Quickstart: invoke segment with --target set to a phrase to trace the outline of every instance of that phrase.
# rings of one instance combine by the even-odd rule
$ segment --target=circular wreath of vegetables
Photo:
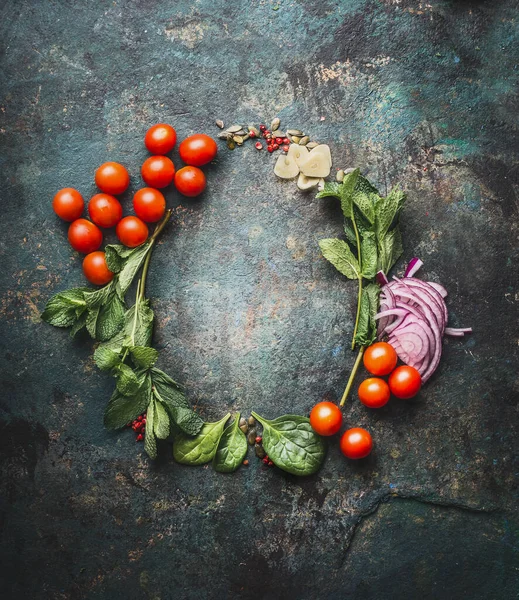
[[[293,475],[311,475],[321,467],[326,453],[325,439],[312,428],[309,418],[299,415],[284,415],[270,421],[254,412],[248,423],[256,421],[262,425],[262,436],[256,436],[254,428],[246,437],[247,422],[237,413],[229,424],[230,414],[215,422],[204,422],[188,401],[182,386],[156,365],[160,354],[152,345],[154,314],[145,292],[152,253],[158,239],[171,218],[172,210],[166,210],[150,238],[135,247],[112,243],[105,247],[105,266],[113,275],[110,281],[98,289],[79,287],[57,293],[47,303],[41,319],[54,326],[70,329],[72,338],[85,330],[98,343],[93,355],[97,367],[115,377],[115,389],[105,409],[104,424],[108,429],[134,428],[150,458],[157,458],[158,440],[172,440],[174,460],[185,465],[200,465],[211,462],[216,472],[233,472],[244,463],[249,443],[255,444],[257,456]],[[471,330],[447,328],[446,291],[439,284],[418,280],[413,276],[422,263],[417,258],[411,261],[403,279],[389,282],[386,276],[402,254],[399,217],[406,198],[402,191],[394,189],[384,198],[358,170],[340,171],[339,181],[323,182],[323,169],[329,173],[331,162],[328,149],[303,137],[284,137],[275,169],[280,178],[298,178],[299,189],[306,190],[321,185],[316,198],[337,198],[344,216],[345,239],[324,239],[319,242],[322,253],[343,275],[358,282],[358,300],[351,350],[358,348],[358,354],[340,404],[344,405],[366,348],[378,338],[387,337],[402,361],[418,369],[424,382],[437,367],[441,354],[441,339],[444,334],[461,336]],[[216,146],[208,136],[197,135],[181,143],[181,159],[201,173],[193,184],[189,179],[189,195],[195,195],[193,185],[202,192],[206,182],[198,167],[214,158]],[[280,147],[265,126],[249,126],[247,136],[238,125],[221,135],[231,150],[248,138],[265,137],[270,153]],[[158,125],[148,131],[145,144],[158,155],[171,151],[177,135],[169,125]],[[82,197],[74,189],[65,188],[66,216],[55,209],[58,215],[67,220],[78,219],[83,209]],[[136,281],[133,303],[129,306],[127,296]],[[121,193],[128,186],[129,178],[121,186],[109,193]],[[310,152],[298,143],[302,138],[311,148]],[[150,186],[148,175],[143,167],[143,177]],[[176,186],[182,194],[185,180]],[[195,150],[201,142],[203,157]],[[99,169],[95,181],[106,192],[98,181]],[[169,183],[175,175],[168,173]]]

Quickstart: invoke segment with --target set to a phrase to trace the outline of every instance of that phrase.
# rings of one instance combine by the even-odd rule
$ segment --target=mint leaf
[[[398,188],[393,188],[386,198],[381,198],[376,207],[376,230],[379,240],[381,240],[389,230],[393,222],[398,216],[406,200],[406,195]]]
[[[370,345],[375,341],[377,334],[377,325],[374,317],[378,311],[380,287],[376,284],[372,282],[362,289],[361,306],[355,342],[362,346],[366,346]]]
[[[138,391],[140,386],[140,382],[135,372],[127,365],[121,362],[116,368],[114,374],[117,380],[116,386],[120,393],[125,396],[134,396]]]
[[[387,274],[394,265],[403,252],[403,248],[400,228],[396,227],[388,232],[379,242],[379,255],[378,270],[382,270]]]
[[[88,314],[85,310],[81,315],[78,316],[76,310],[77,320],[72,326],[70,332],[70,336],[73,338],[85,327]]]
[[[109,371],[121,363],[120,355],[116,353],[111,349],[102,347],[98,347],[94,353],[94,360],[96,364],[99,369],[105,371]]]
[[[103,341],[109,340],[111,338],[124,326],[125,306],[123,302],[117,294],[113,293],[112,297],[101,307],[97,320],[96,327],[96,339]]]
[[[375,232],[366,232],[362,238],[361,247],[362,274],[364,278],[369,279],[374,278],[377,272],[378,256],[376,238]]]
[[[373,224],[375,220],[375,201],[374,196],[358,191],[353,194],[353,202],[358,208],[370,224]]]
[[[89,309],[87,315],[85,325],[88,332],[92,338],[96,339],[96,335],[97,319],[99,315],[100,310],[100,306],[96,306],[96,307]]]
[[[152,337],[154,313],[150,307],[148,300],[140,301],[129,309],[124,315],[124,321],[122,329],[113,337],[104,343],[104,346],[109,347],[119,354],[125,346],[150,346]],[[134,321],[136,319],[135,328]]]
[[[135,346],[130,348],[130,352],[134,363],[137,367],[145,368],[149,368],[154,365],[158,358],[158,351],[153,348],[149,347],[141,346]]]
[[[123,396],[116,388],[105,410],[104,421],[104,425],[109,429],[118,429],[123,427],[135,419],[141,414],[145,412],[149,404],[152,397],[151,392],[151,379],[148,373],[144,373],[139,375],[139,388],[136,394],[132,396]]]
[[[337,270],[350,279],[358,279],[360,276],[360,267],[357,260],[351,251],[347,243],[341,240],[331,238],[333,239],[323,239],[318,242],[324,257],[335,266]]]
[[[341,184],[337,182],[325,182],[322,190],[316,194],[316,198],[319,199],[329,197],[341,198]]]
[[[203,424],[203,420],[192,408],[189,402],[180,388],[169,376],[159,369],[155,368],[151,370],[155,396],[158,400],[163,403],[175,424],[185,433],[191,435],[196,435],[200,430]]]
[[[360,172],[358,168],[345,176],[341,185],[340,194],[341,208],[345,218],[351,218],[353,207],[352,202],[353,194]]]
[[[99,307],[107,301],[114,290],[114,280],[103,287],[93,291],[89,290],[84,294],[84,298],[88,307],[91,308]]]
[[[146,242],[132,251],[128,256],[123,267],[118,276],[118,280],[117,284],[118,290],[121,296],[125,296],[124,295],[131,284],[137,272],[141,266],[147,254],[151,247],[150,242]]]
[[[105,260],[110,271],[115,273],[119,273],[123,267],[126,259],[133,251],[133,249],[119,244],[115,244],[111,245],[107,245],[105,248]]]
[[[157,458],[157,449],[155,435],[154,431],[155,415],[155,404],[153,400],[149,404],[147,411],[146,429],[145,436],[144,444],[144,448],[149,457],[153,459]]]
[[[154,401],[154,414],[153,429],[155,436],[159,439],[165,439],[169,436],[170,430],[170,422],[168,414],[166,410],[162,404],[158,401]]]
[[[74,288],[54,295],[48,302],[41,316],[42,320],[56,327],[69,327],[73,325],[85,309],[86,305],[83,293],[90,288]]]

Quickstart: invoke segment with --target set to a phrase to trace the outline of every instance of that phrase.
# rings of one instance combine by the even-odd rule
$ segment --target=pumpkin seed
[[[297,136],[296,137],[295,135],[291,137],[291,141],[296,144],[298,144],[301,138]]]
[[[340,169],[336,174],[336,181],[340,183],[343,181],[345,174],[343,169]]]
[[[245,422],[244,424],[240,424],[239,427],[240,428],[242,432],[246,434],[248,430],[248,424]]]
[[[256,430],[254,427],[250,429],[247,435],[247,438],[249,445],[254,445],[257,436],[256,431]]]
[[[231,137],[230,136],[227,140],[227,146],[230,150],[234,150],[235,148],[235,142],[233,138]]]
[[[240,146],[244,144],[243,143],[244,141],[242,136],[238,135],[234,134],[236,135],[233,135],[233,139],[236,144]]]
[[[304,135],[302,131],[295,129],[289,129],[288,131],[287,129],[287,134],[291,135],[292,136],[299,136],[299,137]]]
[[[243,137],[243,141],[246,141],[248,138],[249,140],[250,134],[248,133],[243,136],[241,137]]]
[[[311,150],[319,145],[319,143],[313,141],[306,144],[306,147]]]
[[[232,136],[233,135],[226,132],[222,132],[217,135],[217,136],[219,139],[223,139],[226,140]]]
[[[248,126],[248,131],[250,132],[254,132],[255,135],[258,136],[260,135],[260,131],[255,126],[251,125]]]
[[[231,133],[236,133],[243,129],[241,125],[233,125],[226,129],[226,132]]]
[[[255,418],[252,416],[250,416],[248,420],[248,424],[251,426],[254,426],[256,422]]]
[[[300,138],[298,142],[299,145],[306,146],[306,145],[310,140],[309,136],[305,136],[301,138]]]
[[[266,455],[266,453],[262,445],[256,443],[255,446],[255,452],[257,457],[261,459],[265,457]]]
[[[270,130],[273,131],[277,130],[279,128],[280,124],[280,120],[279,118],[275,118],[272,122],[271,125]]]
[[[275,130],[277,131],[273,131],[272,134],[273,137],[278,137],[283,138],[285,137],[285,133],[280,130]]]
[[[216,119],[216,125],[221,129],[225,128],[224,127],[224,122],[222,120],[218,119],[217,121]]]

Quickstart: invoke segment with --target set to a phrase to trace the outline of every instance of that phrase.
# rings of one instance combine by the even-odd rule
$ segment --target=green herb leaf
[[[396,227],[388,232],[379,242],[378,248],[379,252],[379,259],[378,270],[381,270],[388,274],[390,270],[394,265],[403,252],[403,248],[400,228]]]
[[[386,198],[381,198],[376,207],[376,227],[377,237],[381,240],[389,230],[394,221],[398,216],[406,200],[406,196],[399,188],[393,188]]]
[[[124,316],[124,323],[122,329],[112,338],[102,345],[109,347],[119,354],[125,346],[150,346],[153,332],[153,323],[154,315],[148,301],[144,300],[137,303],[128,310]],[[135,329],[134,322],[136,316]],[[134,314],[137,310],[137,315]]]
[[[324,239],[319,241],[319,245],[325,258],[334,265],[339,272],[351,279],[358,279],[360,276],[360,267],[357,260],[351,251],[347,243],[342,240],[331,238],[333,239]]]
[[[84,293],[84,297],[87,307],[92,308],[99,307],[106,302],[107,302],[114,290],[114,280],[103,287],[93,291],[89,290]]]
[[[213,459],[213,467],[217,472],[228,473],[233,472],[238,469],[246,455],[248,447],[246,436],[239,428],[239,424],[240,414],[238,413],[233,423],[224,430]]]
[[[131,254],[129,254],[122,269],[119,274],[118,279],[117,286],[121,296],[125,294],[132,282],[137,272],[141,266],[147,254],[151,247],[150,242],[146,242],[133,250]]]
[[[162,403],[154,400],[154,414],[153,429],[155,436],[159,439],[165,439],[169,436],[170,430],[170,422],[168,414]]]
[[[369,279],[374,278],[377,272],[378,256],[376,238],[375,232],[366,232],[362,238],[361,247],[362,274],[364,278]]]
[[[125,304],[116,293],[113,293],[111,297],[100,308],[96,323],[95,336],[99,341],[107,341],[120,331],[124,324],[125,316]]]
[[[47,303],[45,309],[41,315],[42,319],[52,325],[58,327],[69,327],[73,325],[78,318],[78,310],[81,315],[87,305],[84,298],[84,293],[90,288],[74,288],[57,294],[52,297]]]
[[[72,325],[70,332],[70,336],[73,338],[85,327],[88,314],[85,310],[81,315],[77,317],[77,321]]]
[[[145,434],[144,444],[144,448],[149,457],[153,459],[157,458],[157,448],[154,430],[155,420],[155,404],[153,400],[149,404],[147,411],[146,429]]]
[[[153,348],[144,346],[135,346],[130,348],[131,357],[134,363],[137,367],[146,368],[150,368],[154,365],[158,358],[158,351]]]
[[[195,435],[199,433],[203,425],[203,421],[199,415],[193,410],[189,402],[178,384],[174,381],[165,373],[159,369],[154,368],[151,370],[156,397],[164,404],[174,423],[185,433],[189,435]]]
[[[146,411],[152,397],[151,388],[151,378],[148,373],[141,373],[138,378],[140,384],[137,393],[132,396],[124,396],[116,388],[105,410],[104,421],[104,425],[109,429],[120,429]]]
[[[96,339],[96,333],[97,321],[99,314],[100,310],[100,306],[96,306],[96,307],[89,309],[87,315],[85,325],[88,332],[93,339]]]
[[[325,182],[322,190],[316,194],[316,198],[319,199],[330,197],[341,198],[341,184],[337,182]]]
[[[353,207],[353,194],[360,172],[358,168],[345,176],[341,185],[340,194],[341,207],[343,214],[346,219],[351,218]]]
[[[94,353],[94,360],[97,366],[100,370],[107,371],[111,370],[121,363],[121,359],[120,355],[116,353],[111,349],[102,347],[98,347]]]
[[[125,246],[118,244],[108,245],[105,248],[105,260],[110,271],[115,273],[119,273],[123,267],[126,259],[133,252],[133,248],[129,248]]]
[[[114,375],[117,380],[117,388],[120,393],[125,396],[132,396],[136,394],[140,387],[140,383],[136,374],[129,366],[123,363],[117,365]]]
[[[325,443],[322,437],[315,433],[311,426],[308,418],[297,415],[285,415],[271,421],[263,418],[253,412],[252,414],[263,426],[263,445],[270,459],[280,468],[292,474],[302,476],[311,475],[319,469],[324,459],[326,451]]]
[[[190,437],[182,433],[176,437],[173,444],[173,455],[175,460],[180,463],[190,465],[199,465],[204,464],[212,460],[215,454],[226,423],[230,416],[229,412],[220,421],[211,423],[205,423],[199,433],[194,437]]]
[[[375,283],[371,283],[362,289],[361,306],[355,342],[362,346],[369,346],[374,342],[377,336],[377,324],[374,317],[378,311],[380,287]]]
[[[363,192],[355,192],[353,195],[353,202],[358,208],[370,224],[373,224],[375,220],[375,203],[372,196],[368,195]]]

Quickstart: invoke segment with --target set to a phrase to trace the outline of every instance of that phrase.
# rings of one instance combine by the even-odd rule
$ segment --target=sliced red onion
[[[444,299],[448,294],[447,290],[441,285],[435,282],[427,282],[428,284],[429,285],[437,290]]]
[[[409,262],[404,274],[404,277],[411,277],[423,266],[423,262],[418,258],[414,257]]]
[[[465,333],[472,333],[472,328],[454,328],[446,327],[444,333],[446,335],[463,337]]]
[[[389,283],[389,281],[385,273],[381,270],[376,273],[376,281],[382,286],[383,286]]]

